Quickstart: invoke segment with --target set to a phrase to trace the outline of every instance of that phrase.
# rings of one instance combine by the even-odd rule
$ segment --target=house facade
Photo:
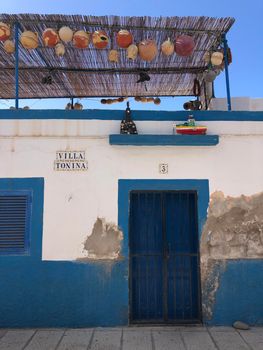
[[[0,327],[68,327],[113,326],[136,324],[192,324],[229,325],[238,320],[254,324],[262,324],[263,225],[263,170],[262,166],[263,112],[245,111],[193,111],[196,122],[208,126],[207,135],[194,137],[173,134],[173,124],[186,120],[188,112],[167,112],[133,111],[132,115],[137,127],[138,135],[119,135],[120,123],[125,111],[0,110],[0,199],[1,203],[0,226],[1,241],[0,248]]]

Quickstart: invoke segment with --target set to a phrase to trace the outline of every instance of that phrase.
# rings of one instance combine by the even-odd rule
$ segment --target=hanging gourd
[[[157,97],[157,98],[154,99],[154,104],[156,105],[160,105],[161,103],[161,99]]]
[[[203,59],[208,65],[210,63],[211,59],[211,53],[208,51],[206,51],[203,57]]]
[[[72,109],[77,110],[82,110],[83,109],[83,105],[80,103],[76,102],[74,105],[74,108]]]
[[[73,36],[73,44],[76,48],[83,49],[87,48],[89,44],[90,38],[90,34],[83,30],[78,30],[80,31],[75,32]]]
[[[2,22],[0,22],[0,41],[4,41],[8,39],[9,39],[9,38],[11,34],[10,26]]]
[[[62,43],[58,43],[55,47],[55,51],[56,55],[60,57],[64,56],[65,52],[65,47]]]
[[[58,33],[61,40],[65,42],[69,42],[72,41],[73,35],[73,31],[68,26],[64,26],[60,28]]]
[[[53,29],[52,28],[48,28],[43,32],[42,36],[43,42],[44,40],[44,45],[48,47],[55,47],[56,45],[59,41],[60,40],[59,37],[58,33]]]
[[[6,53],[11,54],[15,52],[15,43],[11,40],[6,40],[3,45],[4,49]]]
[[[118,63],[119,59],[119,55],[117,50],[110,50],[108,57],[109,61],[113,63]]]
[[[158,49],[155,41],[150,39],[147,39],[139,43],[138,47],[139,53],[140,58],[145,61],[152,61],[156,56],[158,52]]]
[[[217,52],[213,52],[211,56],[211,61],[212,65],[216,66],[220,66],[222,64],[224,57],[223,53],[218,51]]]
[[[164,55],[169,56],[173,54],[174,52],[174,45],[171,41],[169,37],[167,40],[163,42],[161,46],[161,50]]]
[[[92,41],[94,46],[98,49],[102,49],[106,48],[109,42],[109,39],[105,31],[99,30],[100,31],[95,31],[92,35]]]
[[[120,30],[117,34],[116,38],[117,44],[120,48],[127,48],[131,45],[133,41],[133,37],[131,33],[127,30]]]
[[[192,55],[193,51],[194,51],[195,43],[192,37],[187,35],[181,35],[176,38],[175,46],[175,50],[178,55],[186,57]]]
[[[38,46],[38,34],[34,32],[30,31],[25,31],[21,34],[20,38],[20,42],[23,47],[27,49],[36,49]]]
[[[137,45],[133,44],[129,46],[127,50],[127,58],[131,60],[135,60],[137,58],[138,54],[138,49]]]

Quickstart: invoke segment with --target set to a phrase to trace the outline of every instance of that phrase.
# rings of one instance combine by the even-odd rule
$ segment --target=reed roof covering
[[[193,95],[193,82],[197,76],[200,80],[207,65],[203,59],[205,51],[217,48],[221,42],[222,34],[227,32],[234,22],[234,18],[186,17],[137,17],[62,15],[49,15],[27,14],[15,15],[1,14],[0,21],[12,24],[12,35],[14,39],[14,23],[19,23],[19,35],[25,30],[31,30],[38,33],[40,40],[40,46],[34,50],[26,50],[19,44],[19,98],[26,98],[117,96],[174,96]],[[176,36],[183,34],[192,35],[196,44],[194,52],[190,57],[180,57],[175,54],[168,57],[159,52],[156,58],[150,63],[143,61],[139,58],[132,62],[126,58],[126,50],[117,48],[115,37],[120,28],[130,30],[136,43],[148,38],[154,39],[159,47],[168,37],[174,41]],[[53,48],[44,47],[41,36],[43,31],[49,27],[57,29],[65,25],[69,26],[74,31],[83,29],[91,33],[96,30],[104,29],[111,39],[111,42],[107,49],[99,50],[95,49],[90,42],[88,49],[77,49],[70,43],[66,44],[66,54],[62,57],[57,57]],[[0,48],[0,77],[1,83],[0,98],[10,99],[15,97],[15,55],[6,54],[1,43]],[[108,53],[111,48],[119,49],[120,56],[119,63],[111,63],[108,59]],[[146,70],[152,79],[145,84],[137,82],[141,70]],[[43,84],[42,79],[50,74],[53,81],[51,85]]]

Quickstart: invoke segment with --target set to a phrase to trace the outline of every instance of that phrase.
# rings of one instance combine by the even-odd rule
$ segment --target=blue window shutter
[[[0,191],[0,255],[5,254],[27,254],[29,251],[29,236],[31,213],[31,209],[32,197],[30,191]]]

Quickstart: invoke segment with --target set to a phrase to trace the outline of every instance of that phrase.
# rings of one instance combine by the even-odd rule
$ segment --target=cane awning
[[[193,82],[195,78],[202,80],[203,73],[207,67],[203,57],[207,50],[216,49],[220,44],[223,34],[227,33],[234,22],[234,18],[186,17],[128,17],[110,16],[50,15],[25,14],[17,15],[1,14],[0,21],[11,24],[12,28],[12,36],[14,37],[14,24],[19,22],[19,35],[25,30],[31,30],[38,33],[40,40],[40,46],[34,50],[26,50],[19,44],[19,98],[79,97],[120,96],[188,96],[193,95]],[[134,62],[126,59],[126,49],[119,49],[120,59],[118,64],[112,64],[108,59],[109,50],[117,47],[114,37],[119,29],[127,29],[131,31],[137,44],[143,39],[150,38],[155,39],[159,47],[168,37],[174,40],[177,35],[184,34],[192,35],[196,44],[194,53],[189,57],[180,57],[175,54],[168,57],[159,52],[156,58],[150,63],[145,62],[138,58]],[[79,30],[84,29],[89,32],[101,29],[106,31],[112,40],[108,48],[103,50],[96,50],[91,43],[87,49],[77,49],[70,43],[66,45],[66,53],[62,58],[57,57],[53,48],[44,47],[41,37],[43,31],[49,27],[57,29],[65,25],[69,26],[73,30]],[[0,48],[0,77],[1,81],[0,98],[10,99],[15,97],[15,55],[6,54],[1,43]],[[136,83],[140,72],[145,69],[152,79],[146,83]],[[52,76],[52,85],[43,84],[42,79],[48,75]]]

